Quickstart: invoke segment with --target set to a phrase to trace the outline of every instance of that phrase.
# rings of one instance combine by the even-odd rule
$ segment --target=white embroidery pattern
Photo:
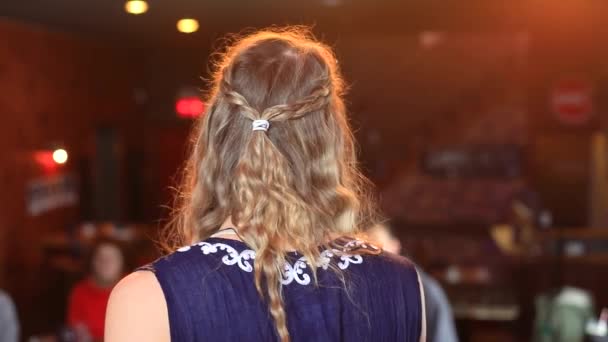
[[[342,261],[338,263],[339,268],[343,270],[344,270],[348,267],[350,263],[356,264],[360,264],[364,261],[361,255],[342,255],[340,258]]]
[[[222,262],[227,265],[238,265],[241,270],[248,272],[253,272],[253,267],[250,260],[255,259],[255,251],[248,249],[239,252],[231,246],[223,243],[211,243],[203,241],[193,245],[179,248],[177,252],[188,252],[192,247],[199,246],[204,255],[216,253],[221,250],[228,252],[221,258]],[[289,262],[285,262],[281,283],[286,286],[294,281],[302,285],[307,285],[311,283],[311,278],[309,274],[304,271],[308,266],[306,259],[303,255],[291,265]],[[364,258],[360,255],[354,255],[341,253],[337,250],[332,250],[328,249],[321,252],[317,267],[327,270],[328,269],[332,259],[336,254],[340,253],[340,262],[337,264],[340,269],[344,270],[348,268],[350,264],[361,264]],[[377,248],[377,247],[366,244],[358,240],[354,240],[345,245],[345,249],[368,248]]]
[[[284,270],[281,281],[282,285],[288,285],[294,280],[298,283],[302,285],[308,285],[311,280],[309,275],[303,271],[307,268],[307,264],[304,257],[301,257],[295,262],[293,266],[288,262],[285,262],[284,266]]]
[[[177,248],[177,252],[186,252],[190,250],[192,246],[196,246],[194,245],[190,246],[184,246],[178,249]]]
[[[228,253],[222,258],[223,263],[227,265],[231,265],[238,264],[239,268],[247,272],[253,272],[253,267],[250,260],[255,259],[255,251],[248,249],[246,249],[239,253],[236,249],[226,244],[220,243],[216,243],[212,244],[207,242],[200,242],[201,250],[205,255],[218,252],[218,250],[224,250]]]

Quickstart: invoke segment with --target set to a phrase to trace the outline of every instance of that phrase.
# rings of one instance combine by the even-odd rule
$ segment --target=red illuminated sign
[[[204,102],[199,98],[195,96],[180,97],[176,102],[175,109],[177,115],[181,118],[186,118],[188,119],[195,118],[203,114],[205,107]]]
[[[573,125],[579,125],[587,123],[593,114],[593,88],[590,82],[583,79],[575,78],[567,78],[559,81],[554,87],[551,96],[551,104],[553,112],[562,123]]]

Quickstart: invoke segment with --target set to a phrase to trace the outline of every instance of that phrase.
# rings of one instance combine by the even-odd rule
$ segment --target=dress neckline
[[[243,271],[250,273],[254,270],[253,262],[256,257],[255,251],[248,247],[245,242],[238,240],[223,238],[217,236],[208,238],[192,245],[179,248],[176,252],[190,252],[193,250],[199,250],[203,255],[218,254],[222,263],[228,266],[236,266]],[[294,281],[302,285],[308,285],[311,281],[311,275],[305,270],[311,267],[306,257],[296,251],[285,252],[285,260],[282,275],[281,284],[288,285]],[[363,263],[363,255],[344,250],[339,250],[328,246],[320,249],[319,259],[315,261],[315,267],[324,270],[328,270],[333,262],[340,270],[345,270],[352,264],[359,264]],[[366,244],[359,240],[353,240],[348,243],[352,247],[357,247],[364,246],[368,248]]]
[[[224,243],[230,245],[234,248],[234,245],[238,245],[244,248],[245,249],[252,249],[244,241],[235,239],[225,238],[217,236],[211,236],[204,240],[199,241],[202,242],[211,242],[215,241]],[[298,255],[302,255],[297,251],[291,250],[293,251],[287,251],[286,254],[295,256]]]

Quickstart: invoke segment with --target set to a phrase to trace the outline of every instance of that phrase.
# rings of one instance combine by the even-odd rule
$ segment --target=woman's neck
[[[238,234],[237,234],[239,230],[233,222],[230,216],[222,223],[218,231],[226,230],[224,231],[226,232],[222,234],[222,238],[237,240],[242,241],[242,240]]]
[[[244,241],[240,236],[240,229],[233,222],[231,217],[229,216],[220,227],[217,231],[226,231],[220,236],[223,238],[241,241]],[[283,250],[288,251],[295,251],[294,247],[286,241],[283,241]]]

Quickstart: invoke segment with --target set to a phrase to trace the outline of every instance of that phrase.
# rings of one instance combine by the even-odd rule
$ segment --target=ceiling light
[[[199,27],[199,23],[196,19],[186,18],[184,19],[180,19],[177,23],[177,28],[180,32],[185,33],[192,33],[197,31]]]
[[[146,1],[142,0],[130,0],[125,3],[125,11],[131,14],[138,15],[147,12],[148,8],[148,4]]]

